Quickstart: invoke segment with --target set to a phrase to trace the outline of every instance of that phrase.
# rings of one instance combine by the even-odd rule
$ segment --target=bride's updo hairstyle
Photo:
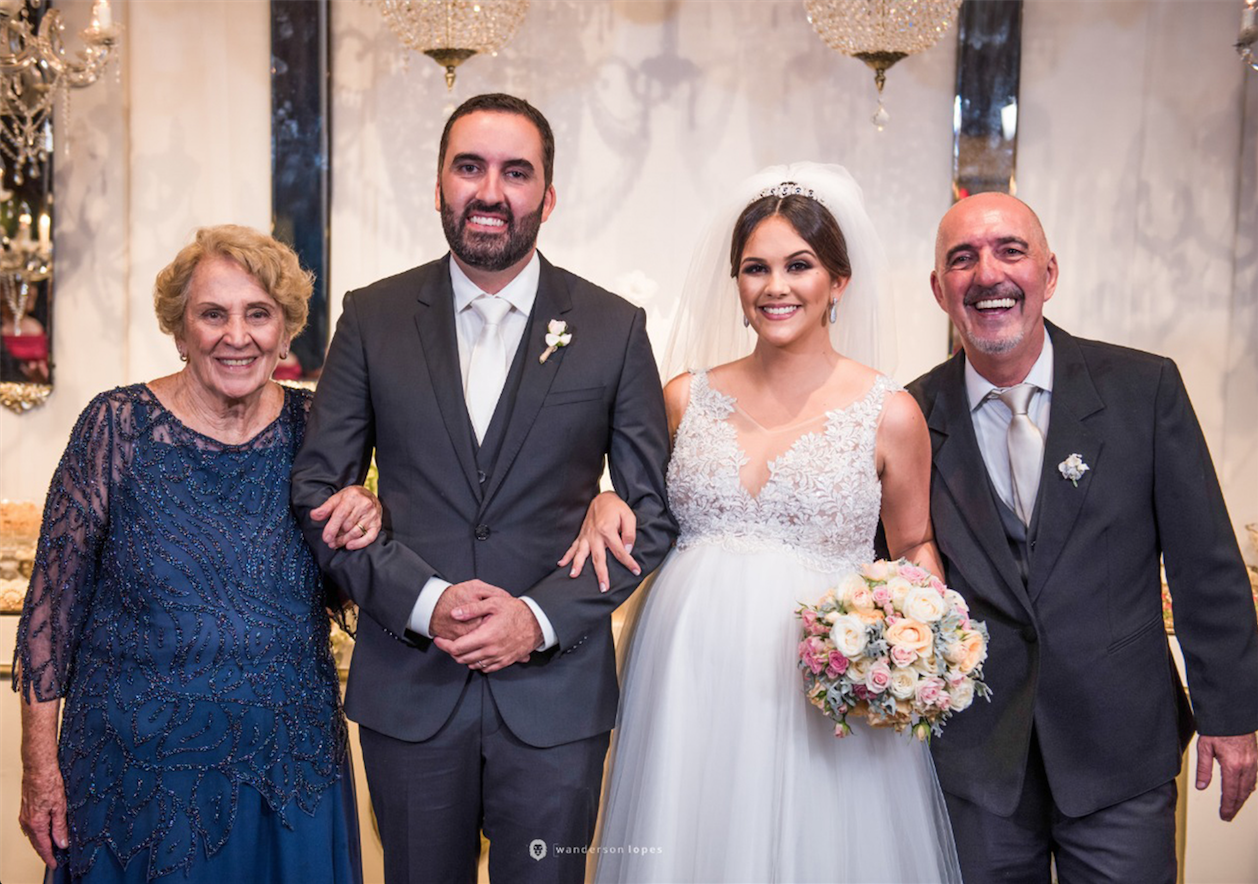
[[[852,271],[845,236],[833,215],[816,199],[800,194],[793,193],[783,196],[771,194],[760,198],[747,205],[736,221],[731,238],[730,255],[730,277],[737,277],[746,245],[756,228],[768,218],[776,215],[785,219],[814,252],[833,280],[851,278]]]

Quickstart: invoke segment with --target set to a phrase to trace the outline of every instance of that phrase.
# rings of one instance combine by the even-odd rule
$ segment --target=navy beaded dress
[[[64,698],[59,755],[69,809],[70,848],[59,852],[55,881],[114,882],[360,882],[361,866],[347,740],[319,573],[289,508],[289,471],[304,431],[311,395],[287,389],[281,415],[247,443],[229,446],[187,428],[142,384],[96,396],[81,415],[50,486],[32,581],[19,626],[14,686],[41,700]]]

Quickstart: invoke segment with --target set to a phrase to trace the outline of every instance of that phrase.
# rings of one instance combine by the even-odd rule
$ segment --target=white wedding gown
[[[928,747],[914,738],[852,721],[853,735],[836,740],[831,722],[804,698],[795,650],[800,638],[796,605],[817,598],[855,565],[871,561],[881,495],[875,467],[875,436],[886,397],[898,388],[882,375],[860,400],[794,432],[764,430],[696,372],[668,471],[670,503],[682,529],[677,545],[646,592],[631,628],[622,674],[624,688],[598,842],[597,882],[960,882],[955,849]],[[746,487],[748,475],[763,480],[754,496]]]

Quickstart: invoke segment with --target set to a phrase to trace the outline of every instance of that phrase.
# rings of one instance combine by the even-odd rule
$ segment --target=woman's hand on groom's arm
[[[557,564],[562,568],[571,565],[569,576],[575,578],[581,574],[587,560],[592,564],[601,592],[607,592],[610,584],[606,555],[607,551],[636,576],[641,574],[641,569],[631,554],[636,535],[637,520],[633,510],[614,492],[609,491],[598,494],[590,504],[577,537]]]

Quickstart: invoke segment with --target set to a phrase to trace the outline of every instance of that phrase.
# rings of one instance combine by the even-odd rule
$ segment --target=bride
[[[891,380],[853,357],[877,361],[889,323],[878,321],[887,297],[878,291],[884,260],[858,187],[843,167],[804,163],[769,168],[745,182],[696,252],[667,361],[714,368],[676,376],[664,389],[674,447],[668,474],[670,504],[682,528],[677,545],[650,586],[632,624],[623,669],[624,694],[601,822],[597,882],[736,881],[959,881],[954,844],[926,744],[855,720],[852,735],[839,742],[829,721],[806,702],[796,664],[797,604],[815,599],[853,568],[874,558],[874,530],[883,521],[890,552],[941,573],[928,513],[930,447],[925,423],[914,400]],[[588,556],[605,583],[605,548],[631,568],[632,513],[612,494],[598,497],[564,562],[579,571]]]

